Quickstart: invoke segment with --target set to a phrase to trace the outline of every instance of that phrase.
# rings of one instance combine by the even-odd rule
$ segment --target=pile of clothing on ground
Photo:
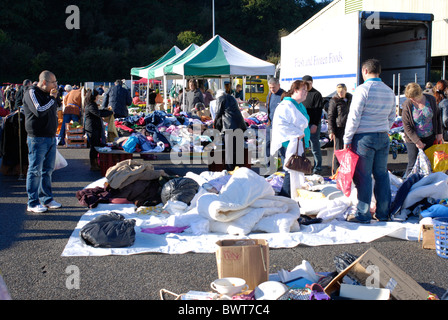
[[[198,175],[190,172],[183,177],[169,177],[161,170],[155,170],[150,164],[142,163],[136,160],[125,160],[108,169],[103,186],[88,187],[75,193],[80,204],[93,209],[100,203],[135,203],[137,213],[158,216],[162,213],[169,213],[166,220],[166,226],[175,227],[189,227],[192,233],[199,234],[214,232],[243,235],[254,231],[271,232],[290,232],[299,230],[298,219],[300,215],[300,210],[296,202],[289,198],[277,196],[270,183],[264,178],[248,168],[238,168],[231,172],[225,170],[221,172],[206,171]]]
[[[283,183],[283,176],[280,171],[268,177],[259,176],[255,171],[244,167],[229,171],[224,170],[220,172],[205,171],[200,174],[189,172],[183,177],[169,176],[162,170],[155,170],[151,164],[135,160],[125,160],[108,169],[102,184],[80,190],[76,195],[80,204],[89,208],[94,208],[100,203],[129,203],[135,205],[135,212],[153,217],[147,221],[147,226],[168,227],[198,235],[210,233],[217,233],[242,236],[255,232],[278,233],[287,233],[300,231],[300,226],[337,220],[344,221],[349,214],[356,210],[356,190],[352,184],[352,193],[347,197],[337,187],[335,181],[315,174],[305,176],[305,183],[297,192],[299,206],[295,200],[277,195]],[[418,174],[411,175],[404,181],[389,172],[392,198],[391,215],[393,221],[403,222],[412,216],[425,217],[448,216],[448,208],[446,204],[448,197],[448,176],[442,172],[431,173],[425,176]],[[375,200],[373,197],[371,211],[375,212]]]

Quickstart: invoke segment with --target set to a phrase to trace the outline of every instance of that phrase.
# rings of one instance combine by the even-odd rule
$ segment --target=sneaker
[[[56,209],[61,207],[62,205],[54,200],[53,199],[50,203],[46,204],[45,203],[45,207],[52,209]]]
[[[33,206],[28,206],[27,209],[28,212],[41,213],[46,212],[48,210],[47,207],[44,206],[40,204],[39,205]]]

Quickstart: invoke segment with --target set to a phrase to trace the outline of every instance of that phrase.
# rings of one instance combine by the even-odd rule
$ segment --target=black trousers
[[[100,147],[101,145],[101,132],[93,132],[87,134],[89,139],[90,146],[90,150],[89,155],[91,165],[92,164],[98,159],[98,153],[95,148],[96,147]]]
[[[343,135],[344,137],[345,127],[337,127],[334,133],[335,137],[334,146],[334,150],[340,150],[344,148]],[[333,161],[332,165],[334,169],[335,172],[340,165],[340,164],[335,156],[334,156],[332,161]]]

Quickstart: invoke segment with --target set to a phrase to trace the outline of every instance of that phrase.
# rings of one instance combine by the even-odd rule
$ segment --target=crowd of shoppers
[[[0,117],[19,110],[23,111],[29,152],[26,185],[28,200],[27,208],[29,212],[40,213],[63,206],[52,197],[51,179],[54,168],[58,140],[60,145],[64,145],[65,123],[82,121],[90,144],[91,170],[99,170],[95,146],[102,146],[103,117],[126,118],[129,114],[128,108],[132,103],[131,94],[119,79],[107,92],[103,88],[83,90],[69,85],[59,87],[54,73],[44,70],[36,83],[26,78],[21,85],[9,85],[1,90],[1,100]],[[369,223],[372,217],[370,212],[372,193],[377,201],[373,218],[382,221],[388,221],[391,198],[387,165],[390,142],[388,133],[396,117],[396,105],[394,92],[380,79],[381,67],[379,60],[371,59],[364,62],[362,66],[363,84],[359,85],[353,93],[349,93],[345,84],[341,83],[335,86],[335,94],[329,101],[327,113],[328,135],[334,146],[334,150],[349,149],[360,156],[354,172],[353,181],[357,191],[357,211],[348,217],[348,222]],[[278,78],[269,78],[269,93],[266,98],[267,128],[266,142],[268,159],[278,154],[282,164],[279,169],[284,171],[284,182],[280,195],[294,198],[293,191],[304,183],[304,175],[287,169],[283,166],[296,149],[300,155],[310,149],[314,162],[313,173],[320,173],[322,169],[322,159],[320,139],[324,100],[320,92],[313,85],[313,78],[307,74],[300,80],[294,81],[287,91],[281,88]],[[425,150],[434,144],[444,143],[448,138],[448,97],[447,81],[441,80],[434,85],[427,84],[425,91],[416,83],[409,83],[404,92],[406,100],[402,105],[402,117],[408,160],[405,179],[413,167],[420,149]],[[216,108],[212,118],[215,129],[221,131],[247,128],[239,105],[242,88],[221,90],[214,96],[212,90],[206,90],[202,82],[191,79],[187,90],[179,95],[178,101],[189,112],[210,108],[212,100]],[[61,129],[57,137],[58,121],[58,110],[62,108],[63,113]],[[150,103],[150,111],[154,111],[154,103]],[[335,167],[339,166],[336,160]]]

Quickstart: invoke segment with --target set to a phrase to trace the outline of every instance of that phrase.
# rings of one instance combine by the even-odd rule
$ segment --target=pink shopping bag
[[[359,156],[350,149],[342,149],[340,150],[335,150],[335,154],[340,164],[336,178],[337,188],[343,192],[345,196],[349,197],[351,193],[351,187],[352,181],[356,166]]]

